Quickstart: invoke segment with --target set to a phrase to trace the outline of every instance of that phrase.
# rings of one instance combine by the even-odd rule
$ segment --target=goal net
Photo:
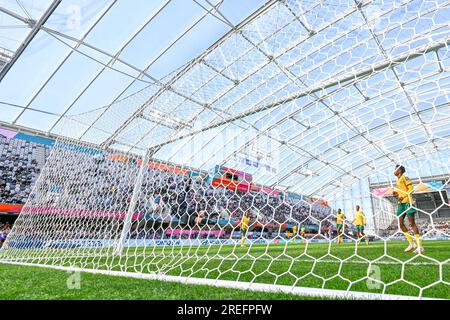
[[[1,250],[1,262],[189,283],[316,296],[370,298],[450,298],[450,191],[450,96],[449,3],[445,1],[285,1],[269,1],[263,8],[171,78],[165,79],[166,86],[152,85],[109,106],[79,115],[68,116],[59,128],[59,136],[27,202]]]

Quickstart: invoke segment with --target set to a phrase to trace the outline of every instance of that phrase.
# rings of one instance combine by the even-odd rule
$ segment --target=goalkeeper
[[[424,249],[422,245],[421,235],[415,221],[415,214],[417,211],[414,207],[414,201],[412,196],[413,188],[411,181],[408,177],[404,175],[406,170],[403,166],[397,165],[393,174],[397,177],[397,191],[393,194],[398,197],[397,214],[400,227],[410,245],[405,250],[405,252],[410,252],[414,250],[418,253],[423,253]],[[405,225],[404,221],[405,217],[407,218],[415,236],[416,243],[412,238],[407,227]]]

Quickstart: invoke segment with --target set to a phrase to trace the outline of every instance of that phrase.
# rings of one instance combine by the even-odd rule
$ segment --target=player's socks
[[[368,246],[369,243],[369,239],[366,235],[365,237],[365,241]]]
[[[245,242],[245,237],[242,237],[241,240],[241,247],[243,247]]]
[[[413,251],[417,247],[415,242],[411,236],[408,232],[404,232],[404,234],[409,244],[409,245],[405,250],[405,252],[409,252]]]
[[[410,244],[413,243],[413,240],[410,234],[408,233],[410,232],[404,232],[404,234],[407,240]]]
[[[422,247],[422,242],[421,235],[419,234],[415,234],[414,236],[416,240],[417,245],[418,247]]]

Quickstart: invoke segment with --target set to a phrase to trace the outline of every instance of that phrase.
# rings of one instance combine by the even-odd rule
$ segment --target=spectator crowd
[[[312,227],[307,232],[315,233],[319,232],[328,237],[334,237],[335,216],[332,209],[323,205],[289,197],[283,192],[271,193],[261,190],[253,190],[246,192],[212,187],[207,175],[191,176],[189,172],[165,165],[160,168],[154,163],[146,171],[140,188],[135,210],[140,215],[133,220],[131,239],[163,239],[175,237],[168,232],[169,228],[200,230],[226,229],[226,232],[214,235],[207,232],[198,232],[196,237],[203,238],[214,237],[227,238],[240,235],[234,234],[244,213],[249,211],[252,224],[259,225],[258,229],[252,228],[253,235],[268,238],[281,234],[280,225]],[[36,150],[38,146],[31,142],[4,138],[0,135],[0,203],[23,204],[31,193],[29,205],[47,208],[58,208],[62,206],[67,209],[111,213],[126,213],[131,203],[134,188],[140,166],[136,160],[126,158],[114,159],[84,148],[72,148],[61,146],[55,148],[50,164],[43,173],[43,177],[34,192],[30,192],[40,172],[37,162]],[[89,222],[84,219],[68,223],[70,230],[53,230],[51,219],[58,218],[40,218],[40,222],[47,225],[41,229],[57,238],[115,238],[120,230],[118,219],[93,219]],[[434,230],[431,225],[423,224],[423,232],[449,233],[449,221],[436,222]],[[0,236],[4,238],[10,231],[9,225],[2,229]],[[192,235],[181,232],[176,234],[181,238],[187,238]],[[260,227],[272,224],[272,229]]]
[[[38,144],[22,140],[14,139],[8,139],[0,135],[0,203],[17,204],[24,204],[27,199],[40,171],[37,160],[37,152]]]
[[[313,225],[318,230],[330,227],[334,221],[331,209],[323,205],[310,203],[289,197],[284,193],[271,194],[261,190],[246,192],[213,187],[205,174],[194,177],[179,168],[165,166],[161,168],[154,164],[146,170],[137,200],[135,211],[141,215],[133,221],[132,238],[146,238],[158,236],[166,237],[166,229],[175,225],[181,228],[222,228],[218,221],[227,221],[236,228],[244,212],[249,212],[253,223],[260,225],[272,225],[275,233],[279,233],[279,225]],[[33,207],[54,208],[64,207],[69,210],[79,210],[108,213],[126,213],[131,203],[133,191],[140,167],[137,160],[129,159],[115,159],[85,148],[73,148],[61,145],[54,148],[52,155],[49,159],[50,163],[42,173],[41,181],[31,194],[29,205]],[[82,220],[79,227],[71,228],[69,237],[92,237],[101,235],[111,237],[117,236],[117,231],[121,229],[114,220],[90,222],[90,227]],[[54,230],[55,237],[61,237],[63,230]],[[46,223],[47,232],[52,222],[41,219],[42,223]],[[199,233],[198,237],[208,237],[208,234]]]
[[[317,229],[331,226],[331,219],[325,219],[332,214],[332,210],[325,206],[287,197],[285,193],[271,194],[261,190],[246,192],[242,192],[225,188],[213,188],[207,176],[191,177],[188,172],[172,167],[159,168],[155,165],[149,167],[145,174],[140,190],[135,211],[142,215],[133,222],[132,237],[143,238],[168,237],[166,230],[175,224],[181,228],[220,228],[218,221],[227,221],[236,228],[244,212],[250,212],[251,220],[261,225],[273,224],[275,230],[280,224],[298,225],[315,225]],[[27,141],[5,138],[0,135],[0,203],[23,204],[29,197],[31,206],[46,208],[57,208],[62,206],[68,209],[112,213],[124,213],[128,210],[140,166],[136,160],[128,159],[113,159],[85,148],[77,148],[61,145],[55,148],[52,156],[47,160],[51,162],[42,173],[42,178],[36,189],[31,191],[41,170],[38,165],[37,153],[38,145]],[[53,237],[87,238],[100,237],[115,237],[120,228],[110,226],[118,221],[105,222],[100,219],[88,224],[80,218],[77,227],[73,227],[69,230],[53,230]],[[39,221],[47,225],[41,229],[47,232],[51,229],[52,222],[43,218]],[[261,236],[268,237],[267,229],[254,231],[261,232]],[[198,237],[209,237],[207,233],[198,233]],[[230,237],[230,229],[227,234],[220,234],[219,237]],[[181,232],[180,237],[190,236]]]
[[[3,244],[11,230],[11,228],[10,224],[6,222],[7,223],[0,222],[0,249],[3,245]]]
[[[430,222],[425,222],[419,223],[422,234],[425,234],[430,237],[441,236],[450,236],[450,220],[446,219],[442,219],[440,220],[436,219],[433,224],[434,224],[434,229],[433,226]]]

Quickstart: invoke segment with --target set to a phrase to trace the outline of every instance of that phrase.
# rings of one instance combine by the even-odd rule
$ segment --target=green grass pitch
[[[319,244],[253,245],[242,248],[235,246],[162,247],[128,248],[122,258],[114,257],[106,249],[82,250],[83,256],[79,256],[81,250],[50,250],[43,252],[36,251],[27,253],[28,258],[34,255],[35,259],[27,262],[80,267],[146,273],[158,272],[167,275],[183,276],[295,286],[381,293],[393,294],[413,296],[419,295],[419,288],[429,287],[423,291],[423,297],[442,298],[450,299],[450,241],[425,241],[425,257],[410,253],[403,253],[406,242],[374,242],[369,245],[348,243],[341,245],[333,244]],[[302,299],[306,298],[287,294],[263,293],[203,286],[184,285],[176,283],[125,278],[84,273],[81,276],[80,289],[71,290],[67,288],[67,280],[69,276],[67,272],[48,269],[0,264],[0,299],[202,299]],[[387,285],[376,286],[376,282],[367,279],[369,264],[377,268],[371,275]]]

